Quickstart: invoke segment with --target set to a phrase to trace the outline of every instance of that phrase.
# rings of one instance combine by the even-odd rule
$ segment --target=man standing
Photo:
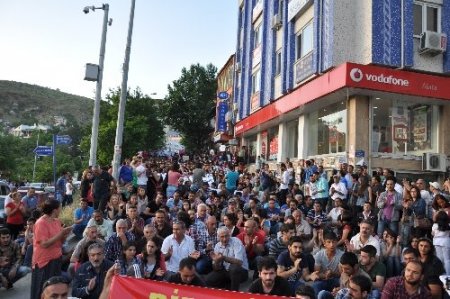
[[[234,167],[232,163],[229,163],[228,165],[229,169],[225,176],[226,184],[226,189],[229,194],[232,195],[236,189],[237,185],[237,182],[239,178],[239,174],[238,172],[234,170]]]
[[[94,205],[94,209],[99,209],[100,211],[104,211],[109,198],[111,183],[115,181],[112,176],[108,172],[103,170],[100,166],[94,166],[93,169],[94,174],[93,185]]]
[[[416,261],[410,261],[406,266],[403,276],[394,277],[389,279],[384,287],[382,292],[381,299],[431,299],[432,297],[431,293],[426,287],[421,284],[423,277],[423,266],[420,262]]]
[[[36,210],[38,203],[38,199],[35,193],[35,188],[31,187],[27,192],[27,193],[21,200],[25,207],[25,215],[28,219],[28,217],[32,217],[32,213]]]
[[[318,171],[314,173],[314,177],[316,186],[316,190],[314,191],[312,195],[316,200],[320,202],[324,210],[326,209],[328,201],[328,183],[326,179],[320,175],[320,171],[319,173]]]
[[[218,288],[225,288],[236,291],[239,290],[240,283],[245,282],[248,278],[248,263],[247,258],[243,244],[239,239],[230,236],[230,230],[226,227],[220,227],[217,233],[219,241],[216,245],[213,252],[210,254],[213,261],[213,271],[206,276],[206,283],[209,287]]]
[[[263,257],[258,261],[259,278],[252,283],[248,291],[249,293],[281,296],[285,296],[289,297],[293,295],[294,292],[290,289],[290,286],[287,280],[277,275],[277,264],[273,258],[269,257]]]
[[[289,171],[288,171],[285,163],[281,163],[280,167],[281,171],[280,183],[278,196],[278,200],[280,204],[284,203],[286,200],[286,196],[289,190],[288,187],[290,176]]]
[[[173,233],[164,239],[161,250],[165,258],[167,268],[166,277],[169,277],[174,274],[178,272],[179,268],[180,261],[184,258],[189,257],[189,256],[197,260],[200,255],[196,250],[195,252],[195,247],[193,239],[185,234],[186,228],[184,222],[180,221],[175,221],[172,226]]]
[[[107,271],[113,266],[114,262],[105,259],[103,246],[95,242],[88,247],[88,253],[89,261],[82,264],[75,274],[72,287],[72,296],[80,298],[87,298],[99,298],[101,292],[103,288],[103,285]]]

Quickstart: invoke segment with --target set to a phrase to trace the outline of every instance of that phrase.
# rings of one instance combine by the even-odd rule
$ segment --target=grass
[[[74,194],[73,198],[73,202],[71,205],[67,205],[64,207],[63,208],[59,216],[59,218],[62,222],[63,224],[67,226],[71,226],[73,223],[73,216],[75,209],[79,207],[79,196],[78,194]]]

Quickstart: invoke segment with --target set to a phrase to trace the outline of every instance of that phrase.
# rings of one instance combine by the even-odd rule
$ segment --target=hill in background
[[[36,85],[33,85],[19,82],[0,80],[0,123],[4,126],[15,127],[21,124],[31,125],[35,124],[56,125],[65,120],[69,122],[75,120],[80,126],[92,122],[93,100],[88,98],[66,93],[56,90]]]

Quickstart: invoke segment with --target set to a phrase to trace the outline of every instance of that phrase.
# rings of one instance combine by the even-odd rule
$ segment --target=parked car
[[[48,185],[46,183],[36,182],[35,183],[31,183],[30,182],[29,187],[32,187],[36,189],[37,190],[44,191],[46,186]]]

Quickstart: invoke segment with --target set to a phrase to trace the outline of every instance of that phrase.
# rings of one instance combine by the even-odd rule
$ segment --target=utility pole
[[[133,26],[135,4],[135,0],[132,0],[130,14],[128,31],[126,48],[125,53],[125,57],[123,67],[123,75],[122,80],[120,101],[119,106],[115,140],[114,153],[112,167],[113,165],[113,171],[112,176],[118,181],[118,171],[120,164],[121,158],[123,137],[124,117],[127,98],[127,86],[131,46]]]

